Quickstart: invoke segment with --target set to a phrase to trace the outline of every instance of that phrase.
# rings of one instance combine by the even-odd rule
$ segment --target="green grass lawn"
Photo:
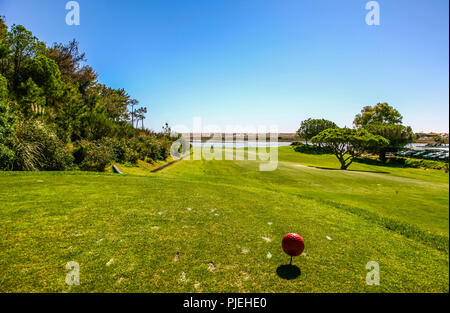
[[[410,169],[354,163],[348,171],[335,170],[340,166],[334,156],[307,155],[294,152],[290,146],[279,149],[279,167],[274,172],[259,172],[255,161],[182,161],[154,174],[142,168],[121,167],[125,175],[76,172],[0,173],[0,292],[449,292],[449,175],[437,170]],[[294,259],[294,263],[302,272],[296,279],[286,279],[277,275],[277,269],[290,261],[281,248],[281,239],[287,232],[297,232],[305,238],[306,246],[304,254]],[[73,260],[80,264],[81,285],[67,287],[65,264]],[[369,260],[380,263],[380,286],[368,286],[365,280]]]

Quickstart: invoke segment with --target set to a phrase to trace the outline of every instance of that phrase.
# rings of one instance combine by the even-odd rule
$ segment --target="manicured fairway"
[[[122,176],[105,173],[0,173],[0,292],[449,292],[449,176],[442,171],[385,167],[354,163],[348,172],[335,170],[339,165],[333,156],[315,156],[296,153],[288,146],[279,150],[279,166],[275,172],[259,172],[254,161],[182,161],[158,173],[151,173],[144,169],[121,167],[126,174]],[[281,239],[287,232],[297,232],[305,238],[306,246],[304,254],[293,261],[302,274],[294,279],[288,279],[277,269],[290,261],[281,248]],[[65,264],[73,260],[80,264],[81,285],[67,287]],[[369,260],[380,263],[380,286],[366,285],[366,264]]]

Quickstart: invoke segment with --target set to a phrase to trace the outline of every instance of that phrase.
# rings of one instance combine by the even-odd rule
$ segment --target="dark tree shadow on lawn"
[[[361,170],[357,170],[347,169],[346,171],[349,172],[357,172],[368,173],[385,174],[390,174],[390,172],[383,171],[379,171]],[[311,166],[317,169],[327,170],[340,171],[344,171],[341,169],[335,168],[323,167],[315,166]]]
[[[300,268],[294,265],[286,264],[288,265],[282,265],[278,267],[276,271],[278,276],[283,279],[290,280],[294,279],[300,276],[301,275],[301,271]]]

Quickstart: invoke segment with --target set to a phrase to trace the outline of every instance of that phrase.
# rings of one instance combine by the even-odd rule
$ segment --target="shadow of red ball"
[[[305,246],[304,241],[304,239],[299,235],[295,233],[290,233],[285,236],[284,237],[282,241],[282,247],[285,253],[292,257],[299,256],[303,251]]]

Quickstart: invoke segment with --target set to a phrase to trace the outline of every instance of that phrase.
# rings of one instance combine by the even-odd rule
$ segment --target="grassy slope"
[[[306,167],[299,164],[336,169],[338,165],[332,156],[314,156],[298,154],[287,147],[280,149],[280,162],[278,170],[273,172],[258,172],[254,162],[182,161],[156,174],[133,170],[135,175],[115,176],[111,174],[73,173],[0,173],[0,291],[52,291],[83,292],[87,291],[166,292],[417,292],[448,291],[449,270],[448,243],[449,210],[448,201],[448,175],[437,171],[391,168],[355,163],[350,169],[369,172],[346,172]],[[293,280],[282,279],[276,273],[278,266],[289,262],[280,247],[281,237],[288,232],[297,232],[303,235],[307,244],[305,253],[294,262],[301,270],[301,276]],[[81,264],[81,286],[65,286],[65,264],[73,260]],[[367,286],[365,264],[372,260],[379,262],[381,269],[381,286]],[[262,237],[272,238],[270,243]],[[173,260],[178,251],[179,259]],[[113,264],[105,266],[113,258]]]

